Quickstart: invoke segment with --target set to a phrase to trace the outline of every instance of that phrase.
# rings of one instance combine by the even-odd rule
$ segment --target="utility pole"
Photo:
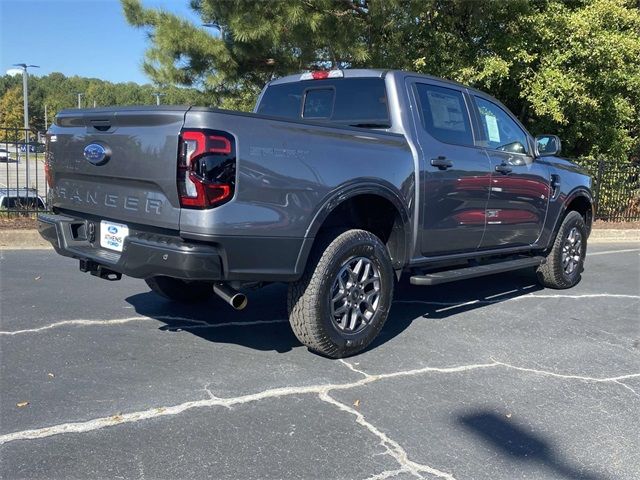
[[[45,133],[48,129],[48,111],[46,103],[44,107],[45,123]]]
[[[159,106],[160,104],[160,97],[165,96],[165,94],[157,92],[155,93],[153,93],[152,96],[155,96],[156,100],[156,105]]]
[[[26,161],[26,167],[25,172],[27,202],[28,202],[29,190],[29,146],[29,116],[28,93],[28,68],[38,68],[40,66],[23,63],[12,65],[22,69],[23,85],[23,98],[24,120],[25,147]]]
[[[82,98],[84,95],[84,93],[77,93],[77,99],[78,103],[77,108],[80,109],[82,108]]]
[[[93,100],[93,108],[96,108],[97,102],[96,104],[96,100]]]

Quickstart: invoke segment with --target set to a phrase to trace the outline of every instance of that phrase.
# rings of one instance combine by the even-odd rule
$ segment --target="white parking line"
[[[634,249],[613,250],[599,252],[589,253],[587,253],[587,257],[602,255],[621,253],[636,252],[640,251],[640,248],[636,248]]]
[[[237,321],[217,323],[209,323],[205,321],[185,317],[165,316],[150,317],[144,316],[137,316],[128,318],[105,320],[90,320],[82,319],[61,321],[35,328],[11,331],[0,331],[0,335],[14,335],[39,332],[68,325],[85,326],[116,325],[133,322],[160,321],[164,320],[182,322],[188,325],[168,326],[172,328],[186,330],[263,325],[282,323],[287,323],[288,319],[280,319],[245,321]],[[451,302],[415,300],[396,300],[392,303],[405,304],[420,304],[444,307],[435,311],[442,312],[476,304],[486,305],[533,299],[556,299],[560,298],[575,299],[598,298],[615,298],[640,300],[640,295],[615,294],[605,293],[572,295],[566,294],[531,294],[504,299],[476,299],[464,302],[463,301]],[[495,298],[499,294],[486,298]]]

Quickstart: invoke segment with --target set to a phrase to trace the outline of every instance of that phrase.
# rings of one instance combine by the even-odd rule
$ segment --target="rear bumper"
[[[219,249],[211,245],[184,242],[180,237],[132,230],[125,241],[122,252],[111,251],[100,247],[98,230],[94,237],[89,235],[89,221],[62,215],[41,214],[38,218],[38,226],[41,236],[52,244],[55,250],[61,255],[95,263],[122,274],[137,278],[146,278],[158,275],[162,275],[191,280],[223,280],[222,258]],[[98,223],[93,229],[100,229]]]
[[[208,236],[196,239],[186,239],[179,236],[177,232],[163,233],[157,229],[129,226],[129,236],[125,239],[122,252],[105,249],[100,246],[99,234],[100,220],[57,214],[39,214],[38,226],[41,236],[52,244],[55,250],[61,255],[81,260],[83,264],[97,265],[121,274],[137,278],[145,278],[161,275],[190,280],[217,281],[290,281],[300,277],[304,268],[304,261],[312,242],[307,239],[297,239],[270,237],[223,237]]]

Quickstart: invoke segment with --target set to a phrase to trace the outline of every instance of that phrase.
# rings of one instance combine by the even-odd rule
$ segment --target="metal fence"
[[[45,170],[45,153],[44,144],[38,141],[38,134],[22,128],[0,128],[0,214],[15,215],[28,215],[48,210],[48,187]]]
[[[612,162],[604,160],[582,160],[577,162],[590,173],[593,179],[593,192],[596,209],[596,219],[608,221],[640,221],[640,164],[628,162]]]
[[[45,159],[44,145],[38,141],[38,135],[21,128],[0,128],[0,214],[18,215],[23,214],[27,215],[47,210],[49,193],[45,170]],[[596,205],[596,219],[611,221],[640,221],[640,164],[627,162],[610,162],[603,160],[579,160],[580,165],[587,170],[594,180],[594,198]]]

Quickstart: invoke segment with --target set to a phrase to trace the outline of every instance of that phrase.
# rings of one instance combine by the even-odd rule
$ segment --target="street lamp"
[[[29,146],[29,116],[28,93],[28,68],[40,68],[40,66],[23,63],[13,64],[13,66],[18,67],[22,70],[23,84],[23,99],[24,119],[25,141],[26,167],[26,172],[25,177],[27,190],[26,193],[28,198],[29,190]]]
[[[22,70],[23,84],[23,92],[24,114],[24,129],[28,131],[29,127],[28,101],[28,68],[41,68],[36,65],[27,64],[23,63],[15,64],[12,65],[18,67]]]
[[[159,106],[160,104],[160,97],[165,96],[165,94],[163,93],[156,92],[151,95],[156,97],[156,105]]]

